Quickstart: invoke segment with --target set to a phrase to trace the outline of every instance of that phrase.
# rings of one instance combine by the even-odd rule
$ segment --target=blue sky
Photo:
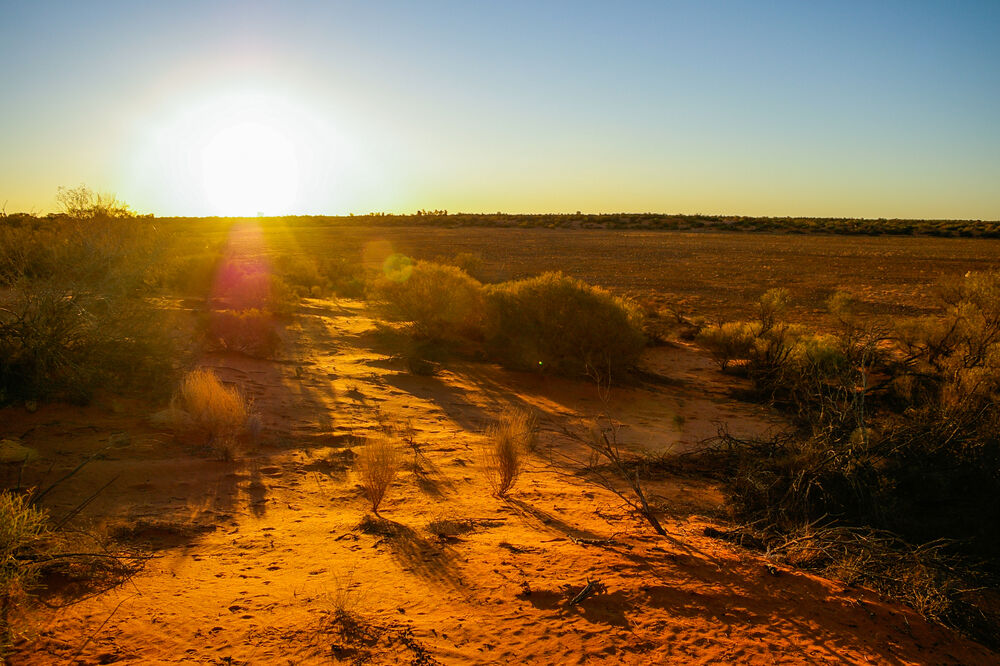
[[[1000,219],[1000,3],[702,2],[683,3],[427,2],[262,3],[242,2],[6,3],[0,9],[0,197],[8,210],[52,210],[57,186],[84,183],[98,190],[113,191],[138,209],[163,214],[243,213],[234,197],[265,213],[336,213],[444,208],[452,211],[573,212],[645,211],[824,216]],[[203,158],[220,133],[249,144],[250,166]],[[252,174],[281,183],[269,197],[260,195]]]

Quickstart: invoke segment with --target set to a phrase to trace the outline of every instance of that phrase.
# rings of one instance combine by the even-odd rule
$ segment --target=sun
[[[257,122],[242,122],[220,130],[209,139],[202,150],[203,183],[206,196],[216,214],[229,216],[278,215],[290,213],[295,205],[299,178],[295,147],[285,134],[275,127]]]

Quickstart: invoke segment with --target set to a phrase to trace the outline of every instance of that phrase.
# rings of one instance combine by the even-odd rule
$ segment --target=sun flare
[[[206,196],[217,213],[223,215],[286,214],[294,208],[298,187],[298,163],[292,142],[280,131],[273,127],[255,122],[244,122],[221,129],[206,144],[202,152],[203,183]]]

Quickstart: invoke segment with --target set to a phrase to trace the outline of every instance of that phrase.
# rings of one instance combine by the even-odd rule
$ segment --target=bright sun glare
[[[222,129],[209,139],[202,151],[203,182],[206,196],[213,207],[222,214],[247,216],[259,213],[278,215],[291,212],[295,205],[299,179],[297,158],[291,141],[276,128],[256,122],[242,122]]]

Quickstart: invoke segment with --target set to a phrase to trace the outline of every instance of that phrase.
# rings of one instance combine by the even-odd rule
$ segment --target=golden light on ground
[[[290,212],[294,207],[298,186],[298,165],[293,144],[280,130],[261,123],[245,122],[219,130],[202,150],[203,185],[207,199],[221,215],[252,215],[259,212],[271,215]]]

